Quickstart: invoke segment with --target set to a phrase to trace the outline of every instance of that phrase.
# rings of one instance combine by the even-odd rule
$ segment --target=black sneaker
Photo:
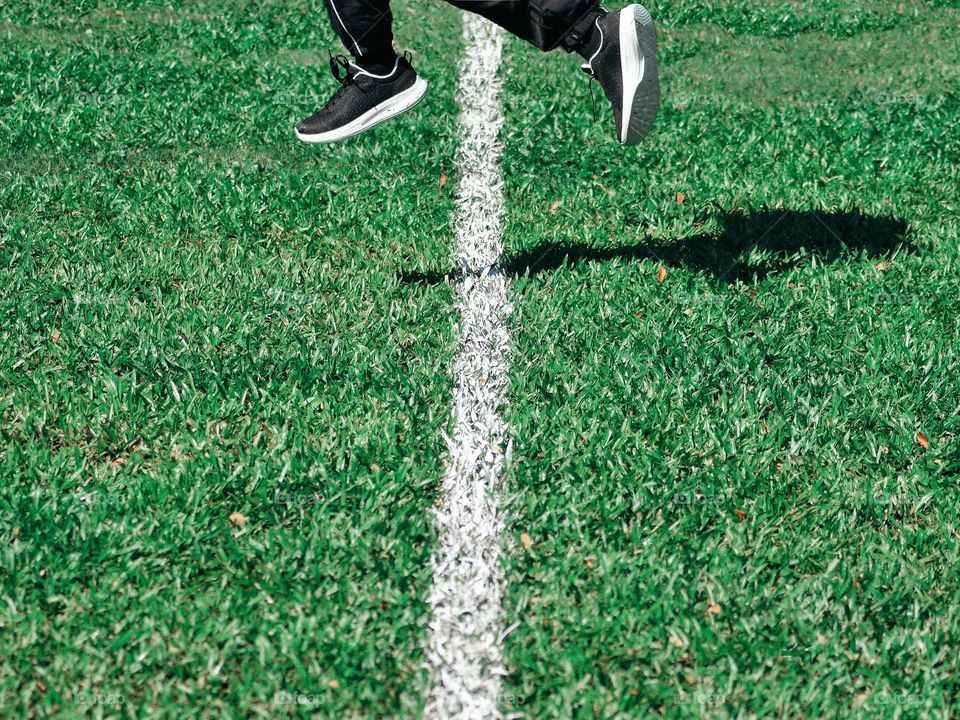
[[[363,69],[341,56],[331,56],[330,63],[331,71],[341,85],[325,106],[308,118],[298,123],[295,129],[297,138],[308,143],[330,143],[355,135],[410,109],[424,97],[427,91],[427,82],[416,73],[406,58],[398,56],[392,71],[385,75],[375,75]]]
[[[599,35],[599,45],[588,61],[580,67],[599,82],[613,108],[618,140],[623,145],[633,145],[639,143],[653,127],[659,104],[659,86],[654,23],[648,11],[640,5],[633,4],[616,13],[607,13],[596,19],[596,25]]]

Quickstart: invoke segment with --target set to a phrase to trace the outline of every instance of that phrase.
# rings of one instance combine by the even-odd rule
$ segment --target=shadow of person
[[[651,240],[630,245],[599,247],[577,242],[546,242],[509,256],[500,265],[500,271],[512,276],[533,276],[563,268],[572,268],[583,263],[601,263],[617,259],[630,260],[650,259],[674,267],[683,267],[706,274],[723,283],[752,283],[816,257],[824,262],[831,262],[844,255],[863,253],[873,257],[885,257],[896,251],[912,253],[916,248],[906,237],[909,226],[901,219],[884,216],[869,216],[857,210],[842,212],[825,212],[763,209],[744,213],[724,212],[704,219],[703,225],[716,225],[717,230],[675,240]],[[436,283],[457,273],[401,273],[403,282]]]

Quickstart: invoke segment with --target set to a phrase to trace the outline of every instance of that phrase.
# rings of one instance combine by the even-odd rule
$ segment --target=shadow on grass
[[[720,229],[673,241],[655,240],[620,247],[595,247],[582,243],[547,242],[508,257],[500,265],[500,271],[512,276],[533,276],[563,268],[572,268],[582,263],[604,262],[616,259],[631,260],[651,259],[673,267],[682,267],[708,274],[718,281],[728,283],[752,283],[816,257],[823,262],[831,262],[840,257],[865,253],[870,256],[886,257],[896,250],[905,253],[915,252],[915,246],[906,239],[908,225],[899,218],[868,216],[859,211],[829,213],[823,212],[783,210],[760,210],[744,214],[723,212],[715,217]],[[434,284],[458,275],[460,271],[438,272],[401,272],[402,282]]]

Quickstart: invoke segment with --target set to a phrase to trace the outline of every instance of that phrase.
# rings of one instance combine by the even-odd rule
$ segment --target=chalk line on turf
[[[510,336],[508,322],[512,309],[508,297],[509,279],[494,270],[502,251],[501,219],[503,208],[499,132],[503,120],[500,99],[502,82],[498,74],[503,42],[501,31],[486,20],[467,13],[464,23],[464,53],[457,97],[461,108],[461,137],[457,157],[460,180],[456,220],[457,252],[462,264],[477,272],[465,275],[457,287],[461,345],[453,366],[452,438],[447,438],[450,460],[442,482],[442,503],[435,513],[440,546],[432,559],[433,583],[428,600],[432,611],[426,651],[427,684],[425,718],[500,718],[499,701],[506,669],[502,653],[502,603],[505,581],[501,566],[502,518],[500,495],[508,438],[502,411],[507,399]]]

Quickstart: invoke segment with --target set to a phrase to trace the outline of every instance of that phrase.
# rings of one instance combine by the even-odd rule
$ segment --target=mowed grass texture
[[[958,144],[957,3],[686,1],[650,7],[659,22],[665,103],[654,135],[639,149],[619,149],[599,89],[597,121],[576,59],[510,42],[505,63],[506,268],[515,275],[510,533],[530,535],[510,550],[506,649],[512,672],[502,707],[528,717],[949,717],[957,697],[957,550]],[[0,176],[0,537],[3,541],[0,617],[0,714],[12,716],[378,717],[418,715],[432,535],[429,512],[442,473],[455,309],[446,284],[409,281],[450,269],[460,15],[439,1],[394,3],[400,46],[412,46],[432,93],[416,112],[338,147],[309,149],[294,142],[290,127],[332,91],[324,49],[337,46],[323,13],[288,2],[6,4],[0,10],[0,125],[5,138]]]
[[[442,470],[442,429],[448,421],[453,308],[448,287],[411,288],[396,277],[410,263],[448,263],[453,201],[452,164],[456,138],[455,82],[461,22],[457,12],[433,2],[429,22],[418,25],[419,66],[431,78],[431,101],[411,117],[379,129],[361,142],[315,149],[295,142],[291,127],[334,91],[324,48],[337,46],[324,14],[290,2],[78,3],[6,3],[0,11],[0,129],[5,137],[0,175],[0,536],[2,543],[0,622],[0,715],[7,717],[387,717],[418,713],[432,533],[429,511]],[[417,18],[427,3],[400,3],[397,15]]]
[[[514,538],[526,532],[510,559],[507,656],[513,671],[507,696],[528,717],[951,717],[960,698],[956,642],[960,629],[958,448],[960,388],[958,183],[960,92],[955,54],[960,14],[948,3],[752,2],[670,2],[650,8],[660,21],[664,104],[654,134],[637,150],[617,147],[606,109],[593,121],[586,84],[570,58],[541,55],[513,42],[506,65],[506,267],[516,275],[515,364],[509,420],[517,441],[510,476]]]

